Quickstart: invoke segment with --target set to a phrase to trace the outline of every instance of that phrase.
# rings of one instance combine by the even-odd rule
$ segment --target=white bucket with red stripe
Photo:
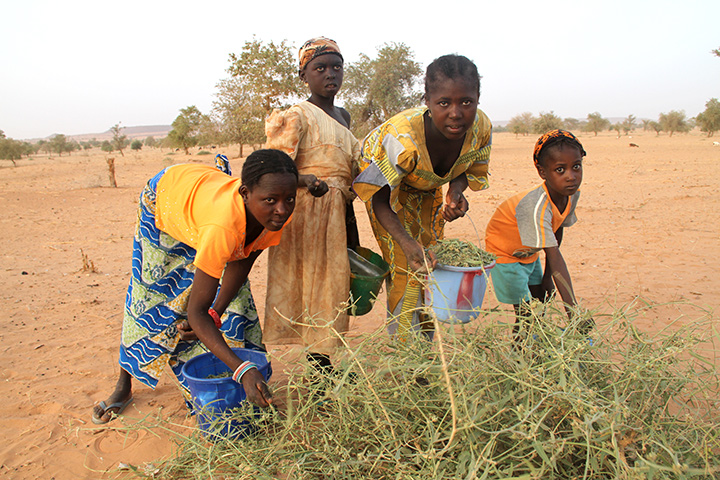
[[[495,266],[495,262],[483,267],[459,267],[437,264],[436,268],[428,276],[428,281],[426,289],[426,304],[431,306],[438,320],[447,323],[466,323],[477,317],[483,302],[487,286],[488,271]]]

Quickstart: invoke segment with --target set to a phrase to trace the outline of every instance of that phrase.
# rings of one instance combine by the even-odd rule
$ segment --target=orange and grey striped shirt
[[[551,200],[544,183],[531,190],[510,197],[499,206],[489,221],[486,231],[486,250],[498,256],[497,263],[531,263],[537,259],[540,250],[558,245],[555,233],[559,228],[572,226],[577,220],[575,210],[579,196],[579,191],[570,197],[564,211],[560,212]]]

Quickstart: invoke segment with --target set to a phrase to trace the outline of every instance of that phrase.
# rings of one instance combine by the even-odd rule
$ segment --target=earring
[[[428,110],[428,117],[431,118],[432,118],[432,115],[430,110]]]

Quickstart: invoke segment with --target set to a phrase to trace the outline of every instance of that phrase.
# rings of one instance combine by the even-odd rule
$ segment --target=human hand
[[[184,320],[178,324],[178,328],[180,336],[183,341],[194,341],[199,340],[197,336],[190,326],[188,321]]]
[[[426,274],[433,270],[437,264],[437,260],[434,252],[425,250],[421,244],[417,242],[415,242],[406,250],[406,256],[409,270],[421,274]]]
[[[465,215],[469,208],[469,204],[461,191],[457,191],[451,188],[447,192],[444,205],[442,211],[442,216],[446,221],[451,222]]]
[[[241,380],[244,389],[248,400],[254,404],[261,407],[266,407],[273,403],[273,398],[265,381],[258,369],[252,368],[243,374]]]
[[[546,276],[548,277],[544,277],[541,286],[540,299],[544,302],[554,297],[555,293],[555,286],[551,276]]]
[[[306,187],[309,193],[315,197],[321,197],[328,192],[329,188],[327,183],[317,178],[315,175],[309,174],[306,181]]]

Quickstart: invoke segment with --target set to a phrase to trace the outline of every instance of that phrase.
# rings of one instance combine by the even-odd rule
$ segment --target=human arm
[[[390,187],[386,185],[376,192],[371,199],[373,210],[378,221],[399,245],[405,254],[408,264],[409,269],[421,273],[427,273],[427,263],[430,267],[434,268],[437,262],[436,258],[433,252],[429,251],[427,261],[425,257],[423,245],[411,237],[404,227],[399,218],[390,205]]]
[[[544,300],[553,296],[555,292],[555,283],[553,279],[553,271],[549,261],[549,257],[546,254],[545,261],[545,265],[541,288],[540,297]],[[563,240],[563,227],[561,227],[554,233],[557,243],[558,250]]]
[[[243,363],[227,344],[214,322],[208,311],[213,304],[219,283],[219,279],[213,277],[198,268],[195,274],[188,304],[188,319],[190,326],[202,343],[217,357],[234,372]],[[272,396],[260,372],[256,369],[251,369],[240,378],[248,399],[258,406],[265,407],[272,403]],[[254,258],[248,264],[250,265],[231,267],[231,273],[236,267],[240,273],[246,269],[244,277],[246,279]],[[230,284],[242,285],[245,281],[238,283],[241,278],[230,278]],[[227,271],[223,280],[226,281]]]
[[[250,255],[245,259],[229,262],[226,265],[218,294],[212,307],[221,317],[228,306],[236,296],[238,292],[247,279],[253,264],[262,251],[258,250],[250,253]]]
[[[546,271],[545,275],[551,278],[565,305],[566,310],[570,315],[570,307],[576,306],[576,301],[568,269],[565,261],[560,251],[559,247],[550,247],[545,249],[546,261]],[[542,282],[545,284],[545,277]]]
[[[469,205],[463,193],[468,186],[468,181],[464,172],[461,175],[450,181],[448,189],[445,198],[445,205],[443,206],[442,215],[446,221],[451,222],[460,217],[464,216],[469,209]]]
[[[351,116],[349,112],[345,109],[341,107],[338,107],[340,111],[342,118],[345,120],[347,128],[350,129],[351,125]]]

